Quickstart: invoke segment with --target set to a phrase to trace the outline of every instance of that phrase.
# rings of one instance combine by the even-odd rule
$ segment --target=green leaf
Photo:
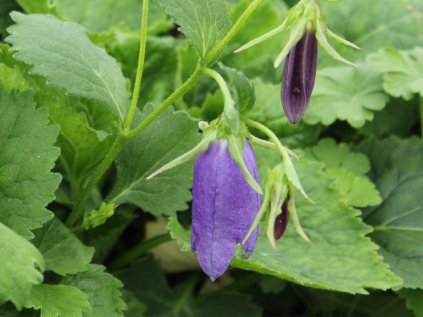
[[[41,311],[41,317],[80,317],[84,316],[83,313],[89,313],[91,310],[86,294],[75,287],[63,285],[52,285],[43,284],[33,287],[30,300],[25,305],[26,308],[32,308]]]
[[[86,272],[80,273],[76,275],[67,277],[63,280],[63,284],[74,286],[78,288],[87,295],[92,309],[91,313],[86,313],[83,317],[123,317],[123,312],[126,308],[120,289],[122,287],[122,283],[112,275],[104,271],[105,267],[98,265],[90,265],[89,270]]]
[[[9,93],[13,90],[20,91],[18,92],[24,91],[29,89],[29,86],[21,72],[18,69],[6,66],[5,64],[0,64],[0,86],[2,86],[4,91],[9,92]]]
[[[35,14],[30,16],[14,12],[11,17],[17,24],[8,29],[11,35],[7,39],[17,52],[15,58],[33,66],[30,73],[47,77],[49,85],[63,88],[71,95],[92,99],[102,102],[123,122],[128,110],[129,102],[126,90],[126,83],[121,71],[117,64],[105,51],[90,42],[83,28],[75,23],[63,22],[52,16]]]
[[[395,97],[401,97],[409,101],[415,93],[423,96],[423,48],[416,48],[410,51],[400,51],[394,48],[387,48],[369,56],[368,61],[380,72],[384,73],[383,78],[384,81],[383,86],[386,92]]]
[[[367,294],[366,288],[387,289],[401,284],[401,279],[389,271],[388,267],[376,253],[377,247],[366,235],[372,231],[371,227],[362,223],[359,217],[360,212],[346,205],[344,198],[333,186],[334,180],[323,172],[324,164],[302,159],[296,167],[305,190],[316,204],[312,204],[300,195],[296,196],[297,211],[303,228],[310,239],[312,243],[306,243],[298,236],[293,225],[289,225],[285,234],[277,244],[277,250],[273,250],[265,237],[259,236],[254,253],[248,260],[242,259],[242,254],[240,250],[232,262],[233,266],[243,269],[271,275],[306,286],[317,288],[353,293]],[[268,160],[267,152],[256,152],[260,163]],[[180,242],[187,240],[185,235]],[[176,232],[172,233],[179,239]]]
[[[231,22],[227,6],[224,0],[156,0],[175,21],[180,27],[180,31],[186,35],[198,52],[201,58],[205,59],[208,53],[221,41],[231,28]]]
[[[252,303],[249,297],[238,293],[218,290],[198,297],[194,297],[195,291],[195,280],[189,280],[173,289],[170,289],[167,283],[165,274],[159,265],[150,256],[136,263],[135,262],[133,267],[119,273],[119,277],[125,284],[125,288],[133,292],[139,300],[147,305],[147,316],[167,316],[180,317],[184,316],[197,317],[204,317],[208,316],[212,317],[243,316],[261,316],[260,308]]]
[[[223,77],[224,77],[229,86],[230,91],[236,107],[240,113],[246,112],[251,109],[254,105],[256,100],[255,95],[255,91],[253,82],[248,79],[243,72],[237,70],[233,68],[227,67],[220,63],[220,67],[224,73]]]
[[[342,144],[337,145],[335,141],[331,139],[323,139],[315,146],[306,150],[307,156],[318,160],[326,164],[325,173],[337,180],[333,185],[345,198],[348,205],[358,207],[364,207],[377,205],[381,203],[381,198],[375,186],[365,175],[370,169],[370,164],[368,158],[361,153],[352,152],[346,144]]]
[[[47,111],[43,109],[36,109],[31,93],[13,94],[6,94],[0,89],[0,178],[0,221],[21,235],[27,238],[33,238],[32,230],[40,227],[54,215],[44,207],[54,199],[54,193],[60,181],[60,176],[50,172],[59,154],[59,149],[53,146],[58,133],[57,127],[48,125]]]
[[[127,306],[127,310],[125,312],[125,316],[128,317],[141,317],[145,316],[145,313],[147,309],[146,305],[140,302],[133,293],[128,291],[124,291],[123,294],[124,299]]]
[[[319,70],[316,80],[315,88],[311,99],[309,108],[304,117],[305,122],[309,124],[314,124],[321,123],[326,126],[331,124],[338,120],[347,121],[353,128],[360,128],[366,123],[364,122],[373,120],[374,112],[382,110],[390,99],[383,92],[381,75],[373,69],[367,65],[361,64],[357,68],[342,66],[327,68]]]
[[[185,203],[191,199],[190,189],[192,184],[192,173],[193,167],[191,162],[177,167],[147,181],[146,178],[161,167],[193,148],[200,140],[197,124],[185,113],[180,111],[176,112],[169,108],[164,112],[147,127],[142,134],[129,141],[118,157],[117,162],[118,173],[116,186],[108,199],[109,203],[121,204],[130,203],[155,215],[165,214],[174,215],[176,211],[184,210],[188,207]],[[148,107],[143,117],[151,111],[153,107]],[[138,117],[138,121],[143,120]]]
[[[370,2],[366,0],[356,0],[352,1],[336,1],[332,2],[326,1],[319,3],[328,17],[329,28],[341,35],[361,48],[367,53],[373,52],[383,47],[396,47],[400,49],[410,49],[423,44],[423,37],[421,37],[421,31],[423,28],[423,19],[421,19],[423,12],[423,3],[419,0],[406,0],[402,1],[394,0],[375,0]],[[358,57],[362,57],[362,52],[355,53],[349,48],[339,51],[348,58],[353,56]],[[363,8],[365,8],[365,14],[363,14]]]
[[[20,310],[30,297],[32,286],[41,283],[43,279],[43,275],[40,271],[44,271],[44,261],[42,256],[36,248],[29,242],[25,239],[21,237],[0,222],[0,247],[2,260],[0,262],[0,304],[10,300]]]
[[[68,21],[72,21],[82,25],[92,32],[101,32],[113,30],[117,28],[128,30],[138,30],[141,24],[141,6],[142,2],[138,0],[121,0],[118,2],[111,0],[91,0],[87,2],[84,0],[56,0],[52,1],[48,0],[17,0],[27,13],[50,13],[56,15],[60,18]],[[155,2],[149,4],[148,28],[150,33],[161,33],[166,31],[173,25]]]
[[[421,289],[412,290],[410,289],[404,289],[399,291],[399,293],[400,297],[405,298],[407,307],[408,308],[413,311],[416,317],[418,317],[423,316],[423,290]]]
[[[58,219],[54,218],[40,229],[34,232],[35,234],[34,244],[43,255],[46,265],[46,270],[50,270],[60,275],[64,276],[70,274],[75,274],[81,272],[86,271],[94,253],[94,249],[83,245],[77,237]]]
[[[376,113],[373,121],[367,122],[363,128],[358,132],[366,136],[380,138],[386,137],[392,135],[397,135],[401,137],[409,136],[412,129],[419,120],[419,110],[416,102],[407,102],[403,99],[391,99],[386,108],[381,111]]]
[[[396,138],[390,138],[384,141],[366,141],[358,148],[368,155],[371,162],[374,180],[383,198],[383,204],[367,211],[365,221],[375,227],[371,236],[381,247],[380,253],[390,265],[392,270],[404,279],[403,287],[412,288],[423,288],[423,278],[421,271],[423,264],[423,246],[421,242],[423,238],[423,214],[422,209],[423,203],[422,196],[416,193],[423,191],[423,179],[422,175],[423,165],[421,158],[423,154],[423,142],[419,139],[415,138],[403,140]]]

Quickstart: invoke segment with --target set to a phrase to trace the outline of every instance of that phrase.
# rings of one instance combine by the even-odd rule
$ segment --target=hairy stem
[[[148,12],[149,0],[143,0],[142,16],[141,27],[141,32],[139,53],[138,64],[135,83],[134,85],[133,94],[128,115],[125,122],[124,127],[126,129],[130,129],[137,107],[139,99],[143,73],[146,51],[147,34],[148,26]]]
[[[162,244],[172,240],[172,239],[169,233],[156,236],[148,240],[143,241],[134,247],[123,254],[115,261],[108,267],[112,270],[115,270],[123,268],[128,265],[140,258],[140,256],[154,248]]]
[[[126,141],[126,139],[123,135],[119,135],[116,139],[114,143],[107,154],[104,159],[97,168],[93,176],[83,190],[81,196],[77,201],[75,206],[72,212],[67,220],[67,225],[71,227],[75,225],[78,220],[82,217],[84,212],[85,206],[90,197],[92,192],[102,178],[105,173],[109,168],[119,153]]]
[[[217,59],[223,50],[233,38],[240,30],[252,14],[262,2],[262,0],[254,0],[249,6],[243,13],[233,26],[226,36],[222,39],[218,45],[207,54],[206,59],[206,65],[210,65],[214,63]]]
[[[196,83],[200,80],[204,72],[204,68],[199,64],[198,64],[194,72],[187,81],[178,88],[151,113],[136,127],[130,131],[126,134],[128,138],[132,138],[140,133],[153,121],[165,110],[170,106],[178,99],[188,92],[192,88],[194,87]]]

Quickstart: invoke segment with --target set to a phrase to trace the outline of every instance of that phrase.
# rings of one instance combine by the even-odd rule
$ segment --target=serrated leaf
[[[94,249],[84,245],[59,219],[55,218],[33,233],[35,234],[34,244],[43,255],[46,265],[46,270],[50,270],[62,276],[86,271],[94,253]]]
[[[114,59],[107,55],[105,51],[91,43],[83,28],[75,23],[67,22],[62,22],[53,16],[36,14],[32,15],[26,15],[14,12],[11,17],[17,23],[8,29],[10,35],[7,40],[16,52],[15,58],[32,66],[30,73],[47,77],[49,85],[66,89],[69,94],[103,102],[122,122],[126,116],[129,105],[129,101],[126,89],[126,83],[121,71]]]
[[[224,37],[231,27],[231,22],[227,6],[224,0],[156,0],[164,8],[165,12],[171,16],[180,27],[180,31],[185,34],[190,41],[197,50],[200,56],[205,59],[207,55]]]
[[[41,317],[83,317],[83,313],[89,313],[91,309],[86,294],[77,288],[72,286],[62,285],[52,285],[42,284],[33,287],[30,300],[25,305],[26,308],[32,308],[36,310],[40,310]]]
[[[361,153],[354,152],[345,144],[337,144],[333,139],[323,139],[314,147],[306,149],[305,153],[309,157],[316,159],[326,164],[325,173],[337,180],[332,185],[345,197],[347,205],[357,207],[364,207],[378,205],[381,201],[381,197],[374,184],[370,181],[366,175],[370,169],[370,164],[368,158]]]
[[[47,111],[43,109],[36,109],[31,93],[24,93],[16,95],[15,93],[7,94],[0,89],[0,190],[0,221],[21,235],[27,238],[33,238],[32,230],[40,227],[54,215],[44,207],[54,199],[54,193],[60,181],[60,176],[50,172],[59,154],[59,149],[53,146],[58,133],[57,127],[48,124]]]
[[[316,204],[312,204],[300,195],[296,196],[297,211],[303,228],[310,239],[312,243],[306,243],[298,236],[293,225],[289,225],[284,236],[277,244],[277,250],[273,250],[266,238],[259,236],[254,254],[247,260],[243,260],[240,251],[232,262],[232,266],[264,274],[268,274],[306,286],[350,293],[357,293],[366,294],[366,288],[387,289],[401,284],[401,279],[389,271],[388,267],[376,253],[377,247],[366,235],[372,231],[371,227],[363,224],[359,218],[360,212],[346,205],[343,197],[333,186],[334,180],[322,172],[323,164],[302,159],[297,165],[301,181],[306,191]],[[256,152],[260,162],[267,161],[268,155],[260,157],[260,152]]]
[[[395,97],[401,97],[409,101],[415,93],[423,96],[423,48],[416,48],[410,51],[400,51],[394,48],[386,48],[368,57],[368,61],[380,72],[384,73],[383,78],[384,81],[383,86],[386,92]]]
[[[33,286],[42,282],[43,278],[42,272],[44,269],[44,261],[42,256],[36,248],[29,242],[25,239],[21,237],[0,222],[0,247],[2,260],[0,262],[0,305],[9,300],[20,310],[30,297],[31,289]]]
[[[404,298],[406,301],[407,308],[414,312],[415,316],[418,317],[423,316],[423,290],[421,289],[417,289],[413,290],[409,289],[404,289],[399,291],[399,293],[400,297]]]
[[[383,92],[381,75],[369,66],[361,63],[358,68],[343,66],[320,69],[317,75],[315,88],[311,98],[309,108],[304,117],[305,122],[309,124],[314,124],[321,123],[326,126],[331,124],[338,120],[347,121],[353,128],[360,128],[368,121],[372,121],[375,111],[383,110],[389,99]]]
[[[126,306],[122,298],[121,289],[123,285],[119,280],[109,273],[103,271],[106,269],[100,265],[90,265],[88,271],[72,276],[67,277],[63,280],[63,284],[74,286],[78,288],[88,296],[88,300],[93,310],[89,313],[84,314],[84,317],[123,317],[123,313],[126,308]]]
[[[140,135],[129,141],[118,157],[117,162],[118,173],[116,186],[107,200],[111,203],[120,204],[129,203],[133,204],[144,210],[156,215],[164,214],[174,215],[176,211],[187,209],[186,202],[190,200],[191,194],[189,190],[192,185],[192,174],[193,167],[191,162],[184,164],[157,176],[149,181],[145,179],[161,167],[193,148],[200,140],[197,124],[184,112],[176,112],[169,108],[150,124]],[[153,109],[149,106],[143,117]]]
[[[222,317],[229,316],[233,317],[240,316],[250,317],[262,315],[259,307],[252,303],[249,297],[239,293],[219,290],[199,297],[194,297],[195,289],[195,283],[189,280],[179,285],[175,289],[170,289],[163,271],[158,263],[154,261],[150,256],[142,260],[135,263],[133,267],[119,273],[118,276],[125,284],[125,288],[133,292],[139,300],[147,305],[147,316],[200,317]]]
[[[366,211],[365,221],[373,226],[375,230],[371,236],[381,247],[380,252],[395,273],[404,279],[403,287],[414,288],[423,288],[423,277],[421,270],[423,263],[423,246],[421,242],[423,238],[423,203],[422,196],[418,194],[423,190],[423,178],[422,174],[423,164],[421,158],[423,154],[423,142],[419,139],[415,138],[403,140],[393,137],[383,141],[366,141],[358,148],[368,155],[371,162],[374,180],[382,196],[383,200],[382,205]]]
[[[343,168],[355,174],[363,175],[368,173],[370,170],[370,163],[368,158],[362,153],[352,151],[347,144],[343,143],[337,144],[335,140],[331,139],[322,139],[316,146],[306,149],[306,154],[313,159],[323,162],[327,167],[334,168]]]

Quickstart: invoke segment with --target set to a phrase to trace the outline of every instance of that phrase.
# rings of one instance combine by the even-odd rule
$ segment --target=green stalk
[[[172,239],[169,233],[156,236],[148,240],[145,240],[126,252],[110,265],[109,267],[111,270],[115,270],[123,268],[128,265],[129,265],[141,257],[145,253],[158,246],[172,240]]]
[[[143,76],[143,72],[145,60],[146,50],[147,35],[148,25],[148,12],[149,0],[143,0],[142,16],[141,27],[141,32],[140,43],[138,64],[136,78],[134,86],[132,98],[129,111],[124,126],[125,129],[130,129],[137,107],[139,99],[140,94],[140,90]]]
[[[227,45],[240,30],[252,14],[262,2],[262,0],[254,0],[249,6],[243,13],[226,36],[222,40],[218,45],[207,54],[205,61],[205,65],[210,65],[214,63],[217,59],[223,50]]]
[[[85,206],[91,195],[91,194],[95,187],[101,179],[119,153],[126,141],[126,137],[119,135],[112,146],[104,159],[97,168],[95,173],[87,185],[83,190],[81,197],[79,198],[72,212],[66,222],[68,226],[72,227],[77,223],[78,219],[82,217],[84,212]]]
[[[204,72],[204,68],[199,64],[198,64],[194,72],[187,81],[183,84],[176,90],[165,100],[151,113],[134,129],[126,133],[126,135],[129,139],[134,137],[140,133],[165,110],[170,106],[178,99],[188,92],[192,88],[194,87],[196,83],[200,80]]]

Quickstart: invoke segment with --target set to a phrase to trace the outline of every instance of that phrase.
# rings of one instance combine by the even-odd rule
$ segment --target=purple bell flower
[[[241,169],[231,156],[228,143],[224,138],[210,143],[208,150],[196,159],[194,170],[192,218],[192,249],[197,255],[200,264],[203,270],[213,281],[222,275],[227,269],[235,253],[237,244],[242,242],[249,230],[260,208],[261,197],[248,183],[245,179]],[[259,179],[255,155],[251,146],[246,139],[242,156],[250,173],[258,183]],[[254,250],[258,233],[257,227],[242,247],[248,257]]]
[[[315,31],[311,30],[305,32],[301,39],[291,50],[286,59],[284,67],[282,85],[282,90],[281,97],[284,110],[288,118],[291,123],[296,123],[301,120],[308,106],[315,82],[318,51],[318,45]]]

